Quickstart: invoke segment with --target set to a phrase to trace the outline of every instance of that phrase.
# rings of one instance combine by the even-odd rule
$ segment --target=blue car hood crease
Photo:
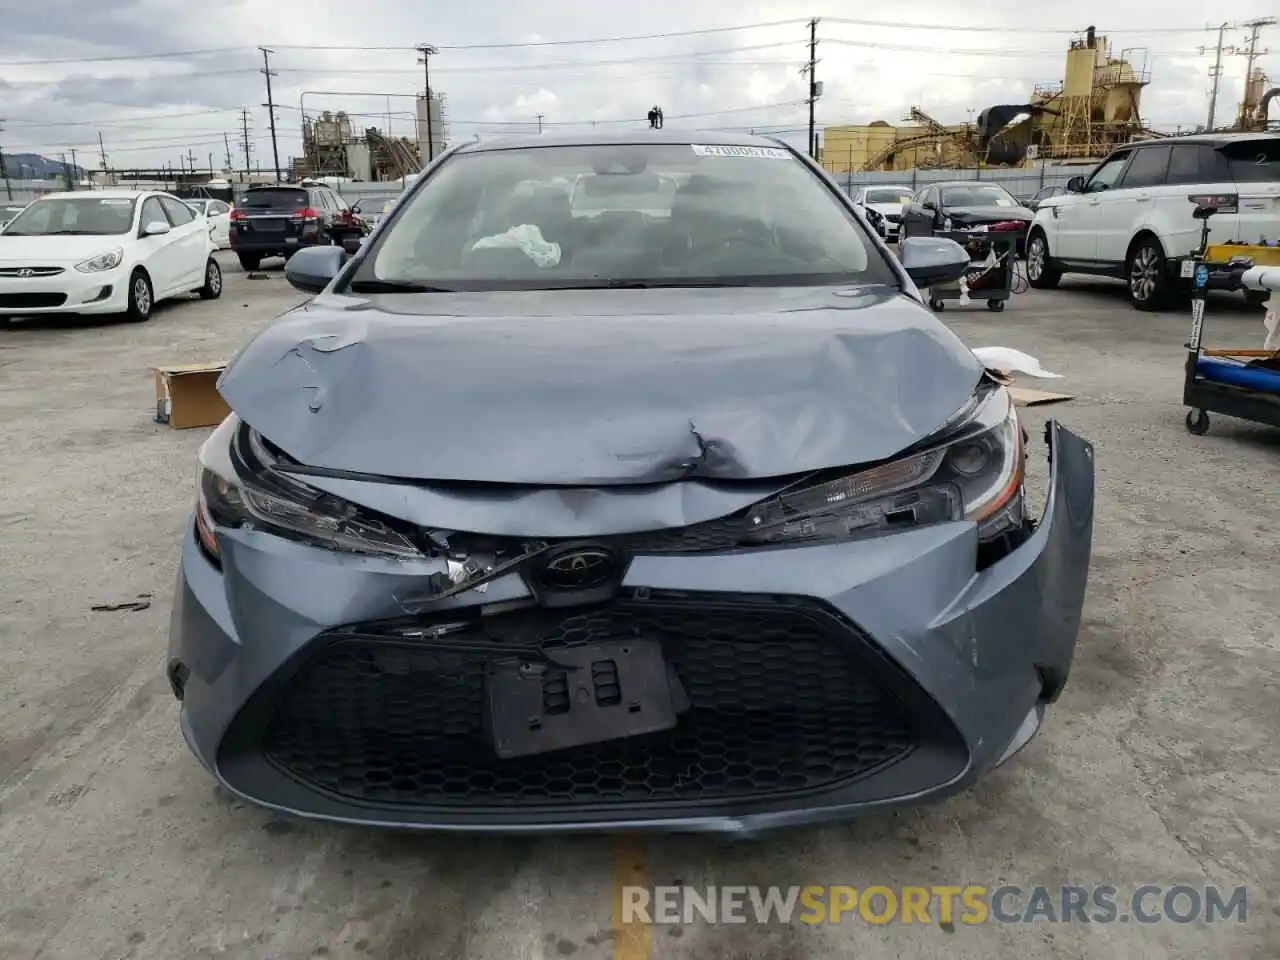
[[[658,484],[685,479],[716,481],[761,480],[885,459],[931,434],[965,405],[984,373],[981,362],[920,304],[890,286],[682,289],[381,295],[361,298],[325,294],[278,318],[241,349],[219,381],[220,393],[238,415],[297,461],[312,467],[405,479],[539,486],[602,486]]]

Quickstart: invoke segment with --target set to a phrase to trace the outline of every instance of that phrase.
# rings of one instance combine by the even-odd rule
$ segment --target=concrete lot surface
[[[1216,418],[1209,436],[1189,436],[1179,401],[1187,314],[1148,316],[1129,309],[1116,285],[1067,283],[1067,290],[1017,296],[1002,315],[951,306],[943,316],[971,345],[1008,344],[1037,356],[1079,400],[1028,412],[1033,434],[1052,415],[1096,442],[1099,477],[1095,553],[1083,632],[1070,684],[1039,739],[973,792],[925,810],[731,844],[703,838],[490,840],[388,835],[277,820],[224,796],[185,750],[162,669],[178,538],[192,503],[195,453],[207,430],[176,431],[154,424],[150,364],[223,359],[278,312],[302,300],[275,269],[268,280],[248,280],[226,255],[226,291],[221,301],[167,304],[146,325],[26,324],[0,329],[0,651],[0,957],[4,960],[288,960],[598,958],[678,960],[945,958],[1274,958],[1280,955],[1280,675],[1276,621],[1280,432]],[[839,926],[622,925],[614,921],[615,887],[622,884],[1044,885],[1113,885],[1123,893],[1141,884],[1248,887],[1246,922],[876,926],[855,918]],[[1261,345],[1260,313],[1228,300],[1210,305],[1209,339],[1248,347]],[[92,612],[91,606],[150,601],[143,611]]]

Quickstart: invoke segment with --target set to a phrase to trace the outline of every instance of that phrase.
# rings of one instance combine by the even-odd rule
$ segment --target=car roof
[[[681,145],[698,144],[722,146],[790,147],[777,138],[738,133],[689,130],[674,131],[654,130],[622,130],[603,133],[562,133],[528,134],[474,140],[458,147],[458,153],[471,153],[510,149],[522,149],[542,147],[603,145],[620,146],[659,144]]]
[[[939,181],[923,186],[945,187],[995,186],[1003,189],[1008,193],[1008,189],[1001,184],[990,180],[985,181],[977,180],[949,180],[945,181]]]
[[[875,189],[898,190],[913,190],[911,186],[904,184],[885,183],[887,184],[876,183],[874,184],[865,184],[860,188],[866,190]]]
[[[1230,131],[1193,134],[1153,138],[1134,142],[1116,147],[1120,149],[1173,144],[1208,144],[1216,146],[1224,146],[1231,143],[1258,140],[1280,139],[1280,134],[1270,131]]]
[[[165,191],[143,190],[99,190],[92,190],[64,191],[57,193],[46,194],[36,199],[62,199],[86,197],[86,196],[101,199],[136,199],[157,194],[161,194]]]

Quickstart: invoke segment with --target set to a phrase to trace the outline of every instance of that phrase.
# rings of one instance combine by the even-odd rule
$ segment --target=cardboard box
[[[1010,386],[1008,390],[1015,403],[1027,406],[1037,406],[1064,402],[1073,400],[1074,396],[1070,395]]]
[[[217,426],[231,412],[215,385],[226,366],[226,361],[214,363],[179,364],[153,368],[156,392],[156,406],[155,421],[179,429]]]

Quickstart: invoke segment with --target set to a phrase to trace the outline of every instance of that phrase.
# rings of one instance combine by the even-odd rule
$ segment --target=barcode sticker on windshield
[[[761,159],[791,159],[788,151],[782,148],[751,146],[725,145],[708,145],[692,144],[691,148],[695,155],[703,157],[735,157]]]

